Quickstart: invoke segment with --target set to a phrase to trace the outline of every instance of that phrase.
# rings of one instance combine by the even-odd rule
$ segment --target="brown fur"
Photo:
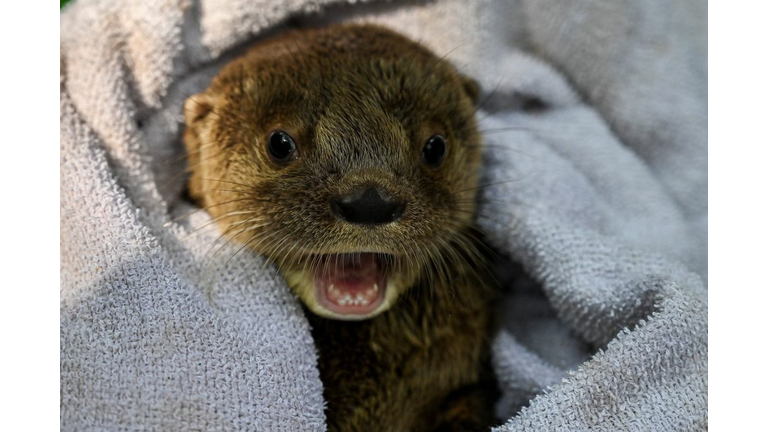
[[[189,99],[185,107],[187,127],[184,137],[189,156],[190,194],[213,216],[226,236],[273,260],[311,313],[319,310],[305,279],[318,254],[372,251],[392,257],[393,303],[371,319],[349,322],[329,319],[309,313],[319,356],[319,367],[324,385],[329,431],[476,430],[490,425],[493,386],[484,387],[489,378],[488,345],[492,323],[490,302],[494,296],[485,269],[486,258],[472,228],[481,144],[473,115],[478,87],[444,61],[413,41],[383,28],[365,25],[347,25],[291,32],[261,44],[224,68],[206,91]],[[329,213],[328,201],[370,181],[383,186],[408,204],[400,221],[375,227],[362,227],[340,222]],[[291,163],[276,163],[268,157],[265,140],[274,129],[286,130],[297,142],[300,157]],[[438,169],[427,167],[420,160],[422,145],[437,132],[449,142],[446,159]]]

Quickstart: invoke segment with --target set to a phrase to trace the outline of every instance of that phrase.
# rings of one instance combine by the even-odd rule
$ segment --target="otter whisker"
[[[457,267],[454,268],[459,268],[460,263],[458,261],[454,261],[454,257],[455,251],[451,248],[450,244],[440,237],[436,237],[444,247],[445,246],[444,252],[439,255],[444,262],[447,267],[449,259],[453,265]],[[447,287],[451,292],[451,301],[454,302],[456,301],[455,294],[454,284],[446,283]],[[443,258],[446,256],[447,254],[447,258]],[[447,272],[450,271],[446,269]]]
[[[224,267],[238,254],[251,244],[255,240],[259,239],[259,232],[250,237],[247,241],[243,242],[242,246],[233,254],[228,258],[224,264]],[[279,228],[278,230],[272,231],[270,235],[266,237],[261,239],[258,244],[253,247],[256,248],[259,244],[277,234],[283,232]]]
[[[217,179],[205,178],[201,178],[201,180],[207,181],[224,183],[236,185],[241,186],[248,188],[252,188],[256,185],[251,184],[247,184],[235,182],[227,180]]]
[[[499,79],[492,92],[485,97],[481,102],[481,103],[476,106],[472,115],[475,116],[479,111],[481,109],[485,106],[485,104],[489,102],[499,89],[501,84],[504,80],[506,78],[506,74],[503,74]],[[486,116],[476,119],[476,122],[479,124]]]
[[[236,202],[245,201],[249,198],[241,198],[243,199],[238,199],[202,207],[199,207],[192,211],[180,216],[173,218],[164,224],[163,227],[167,227],[174,223],[191,216],[201,211],[207,210],[216,207]]]
[[[255,202],[261,202],[273,204],[279,204],[279,202],[277,201],[261,198],[256,194],[252,192],[238,190],[226,189],[207,189],[206,192],[211,192],[209,191],[218,192],[225,192],[234,193],[250,197],[249,200]]]
[[[183,238],[185,239],[190,238],[195,235],[200,234],[202,229],[206,228],[216,224],[223,219],[229,218],[234,216],[250,214],[257,214],[260,212],[252,211],[232,211],[234,212],[225,213],[212,219],[189,231]],[[235,222],[228,224],[230,226],[234,224],[240,225],[238,224],[248,223],[248,221],[252,221],[254,219],[248,219],[244,221]]]
[[[428,68],[421,79],[417,84],[416,87],[420,87],[427,79],[431,77],[431,74],[435,67],[442,62],[451,54],[461,47],[468,44],[465,42],[458,45],[433,62]]]
[[[210,256],[209,265],[212,259],[226,247],[230,240],[230,238],[235,238],[247,230],[247,226],[234,235],[230,235],[230,233],[239,227],[230,227],[221,234],[218,238],[214,240],[209,248],[204,255]],[[224,244],[220,246],[218,250],[216,250],[211,256],[211,251],[217,244],[217,243],[223,239],[225,239]]]
[[[159,188],[164,189],[184,175],[192,172],[192,169],[203,164],[213,159],[219,158],[221,155],[218,153],[214,153],[214,154],[204,158],[200,158],[196,163],[187,163],[183,169],[169,178],[160,185],[159,184]],[[220,144],[217,142],[202,145],[198,151],[194,152],[190,152],[185,155],[187,157],[196,153],[202,151],[204,146],[215,144]],[[226,149],[226,151],[233,151],[230,149]]]
[[[533,132],[540,131],[535,129],[523,127],[515,126],[517,127],[508,127],[495,129],[479,130],[478,132],[482,135],[492,133],[509,132],[507,131],[518,132]]]
[[[201,145],[197,150],[191,151],[183,152],[179,155],[165,160],[160,163],[160,166],[165,166],[174,165],[188,159],[190,155],[193,155],[202,152],[206,148],[218,144],[214,142],[213,143],[205,144]],[[186,166],[185,169],[186,172]]]
[[[498,150],[510,151],[528,156],[530,155],[524,152],[519,149],[508,146],[510,145],[494,144],[487,144],[489,143],[477,144],[466,143],[461,146],[463,147],[473,149],[478,149],[487,150],[491,149]]]
[[[520,179],[516,179],[496,182],[487,184],[483,184],[470,188],[459,190],[454,193],[461,193],[483,189],[488,187],[495,186],[512,183],[516,183],[525,180],[525,177]]]
[[[284,254],[280,264],[278,268],[282,271],[286,259],[289,258],[298,244],[298,243],[292,241],[290,249]]]
[[[242,243],[244,245],[234,253],[222,264],[218,266],[217,275],[224,271],[226,267],[232,258],[238,253],[251,241],[259,236],[259,233],[254,233],[247,241]],[[207,285],[213,286],[213,281],[212,274],[208,272],[210,271],[213,264],[213,257],[211,257],[211,261],[208,264],[206,272],[207,274],[206,278],[211,277],[208,281]],[[225,243],[220,249],[216,251],[214,255],[218,255],[231,241],[227,238]],[[230,279],[238,279],[242,273],[242,270],[240,274],[239,272],[235,277]]]
[[[280,258],[282,250],[288,245],[293,244],[289,240],[289,236],[285,236],[273,247],[272,245],[264,250],[271,250],[267,253],[272,257],[272,259],[277,265],[277,259]],[[277,266],[279,270],[282,270],[282,266],[285,260],[285,256],[283,256],[280,264]]]
[[[455,77],[450,78],[450,84],[456,85],[460,85],[462,80],[462,76],[458,73],[463,69],[471,63],[464,63],[463,65],[455,69],[456,75]],[[429,93],[437,91],[439,87],[445,84],[445,80],[438,80],[436,84],[427,90]]]

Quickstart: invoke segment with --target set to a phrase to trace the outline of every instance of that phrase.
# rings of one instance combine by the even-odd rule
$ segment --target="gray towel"
[[[61,15],[61,429],[68,431],[111,430],[324,430],[323,398],[313,343],[303,311],[273,268],[258,257],[222,241],[208,215],[182,200],[181,104],[186,96],[203,89],[220,66],[255,41],[291,27],[355,20],[384,24],[427,45],[482,84],[485,100],[479,113],[486,144],[480,223],[495,246],[521,264],[525,272],[512,272],[503,280],[513,291],[499,307],[504,327],[495,338],[493,360],[503,393],[495,412],[508,421],[497,430],[577,431],[582,430],[702,430],[707,428],[707,108],[706,2],[605,0],[559,2],[552,0],[407,1],[301,0],[76,0]]]

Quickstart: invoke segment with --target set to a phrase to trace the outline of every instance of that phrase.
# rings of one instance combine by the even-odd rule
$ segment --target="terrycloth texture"
[[[367,2],[310,0],[76,1],[61,14],[61,425],[63,431],[110,430],[324,430],[322,389],[309,327],[298,303],[272,269],[258,257],[221,244],[214,226],[204,211],[176,220],[195,209],[181,198],[181,104],[185,96],[202,90],[218,68],[250,42],[284,30],[287,17],[295,25],[362,19],[387,25],[427,45],[479,81],[487,98],[479,115],[487,144],[481,224],[496,245],[521,264],[528,276],[512,275],[505,281],[514,291],[500,307],[505,326],[494,343],[494,362],[504,395],[495,410],[509,421],[497,430],[639,430],[702,430],[707,428],[707,294],[701,278],[706,278],[707,176],[706,2],[611,0],[577,1],[521,0]]]

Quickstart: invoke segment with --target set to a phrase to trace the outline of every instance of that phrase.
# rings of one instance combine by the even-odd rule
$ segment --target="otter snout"
[[[343,221],[355,224],[372,225],[385,224],[393,222],[400,218],[404,212],[406,206],[405,202],[390,198],[387,193],[376,187],[370,186],[359,188],[347,195],[335,199],[331,201],[330,206],[332,214]]]

